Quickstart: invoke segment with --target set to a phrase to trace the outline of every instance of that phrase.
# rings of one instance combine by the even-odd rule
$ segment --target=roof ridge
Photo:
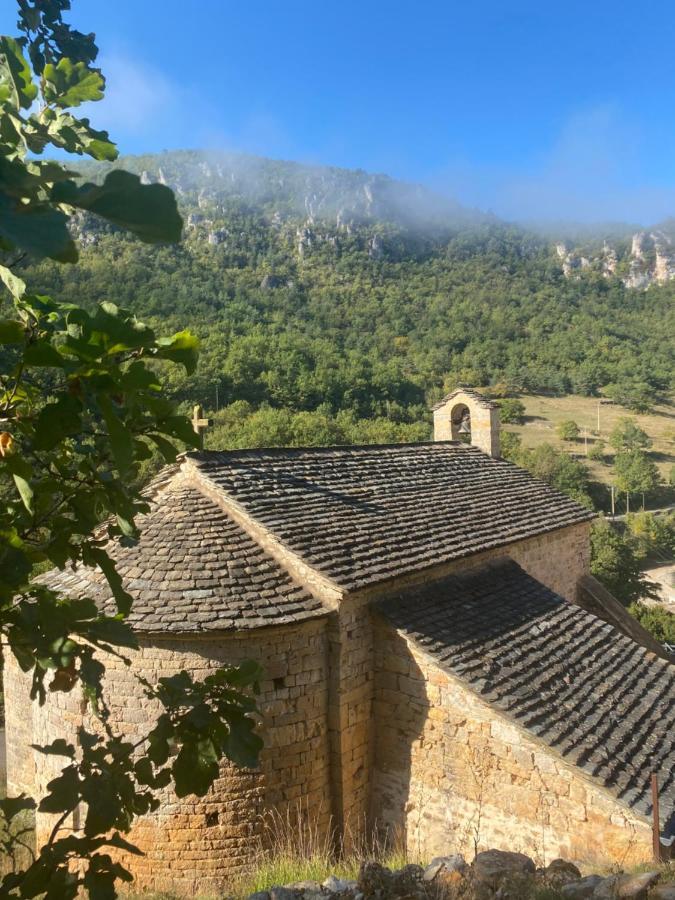
[[[394,451],[406,449],[414,451],[428,449],[451,447],[467,451],[482,452],[476,447],[461,441],[430,441],[353,444],[343,444],[316,446],[298,446],[247,448],[240,448],[216,450],[200,450],[186,451],[181,457],[198,461],[221,456],[232,458],[237,456],[254,457],[262,455],[279,456],[309,453],[322,456],[333,454],[348,454],[356,452],[366,452],[388,450]]]

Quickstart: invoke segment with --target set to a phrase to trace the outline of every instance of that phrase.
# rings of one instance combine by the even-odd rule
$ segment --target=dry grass
[[[583,438],[573,443],[561,441],[556,434],[556,427],[561,421],[574,420],[583,432],[588,431],[588,447],[599,437],[607,443],[613,427],[621,417],[631,416],[653,441],[652,455],[662,477],[667,481],[671,466],[675,463],[675,406],[663,404],[655,407],[653,412],[648,414],[636,414],[616,404],[602,404],[600,408],[600,431],[598,435],[598,399],[572,395],[561,397],[535,395],[520,397],[526,408],[526,422],[523,426],[509,425],[504,427],[519,434],[525,447],[535,447],[545,442],[583,457],[585,448]],[[611,474],[609,466],[590,460],[585,460],[594,479],[602,483],[609,483]],[[607,449],[608,456],[612,451],[608,444]]]
[[[344,839],[338,841],[336,833],[319,825],[319,818],[298,805],[298,809],[288,809],[283,815],[275,811],[268,812],[261,820],[256,857],[251,869],[232,885],[231,895],[236,898],[243,898],[256,891],[268,890],[272,886],[290,884],[302,881],[322,882],[331,874],[341,879],[355,880],[363,860],[377,860],[389,868],[397,869],[411,861],[404,851],[396,847],[396,843],[383,837],[378,830],[369,831],[359,828],[348,828]]]

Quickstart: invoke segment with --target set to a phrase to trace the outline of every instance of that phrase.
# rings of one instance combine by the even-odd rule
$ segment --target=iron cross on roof
[[[204,450],[204,434],[207,428],[213,424],[213,419],[203,417],[203,410],[201,405],[196,405],[193,410],[193,416],[191,421],[193,429],[199,438],[199,445],[200,449]]]

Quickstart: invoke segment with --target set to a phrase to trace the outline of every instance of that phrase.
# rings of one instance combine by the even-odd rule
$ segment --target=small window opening
[[[219,815],[218,811],[213,811],[206,814],[206,825],[210,827],[218,825],[219,821]]]
[[[273,680],[273,685],[275,690],[279,690],[285,687],[285,677],[275,677]]]

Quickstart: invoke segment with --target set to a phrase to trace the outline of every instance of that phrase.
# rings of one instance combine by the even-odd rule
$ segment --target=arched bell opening
[[[451,428],[452,440],[461,441],[465,443],[471,443],[471,414],[469,408],[466,404],[460,403],[452,407],[451,416]]]

